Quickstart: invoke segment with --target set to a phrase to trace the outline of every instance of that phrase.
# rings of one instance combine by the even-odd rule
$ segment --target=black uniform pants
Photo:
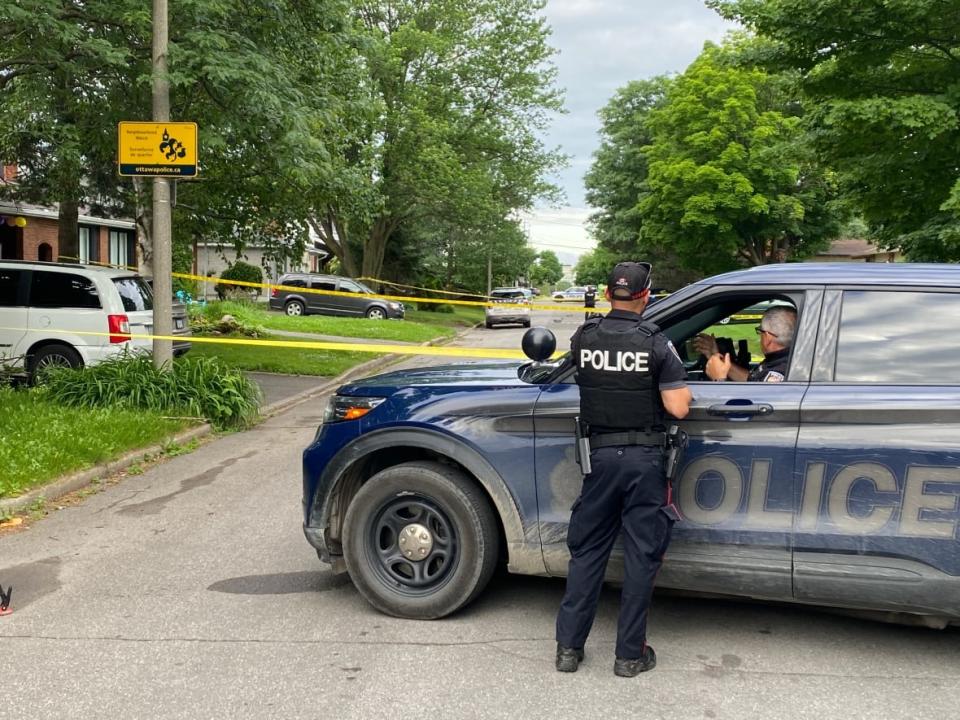
[[[646,623],[655,580],[668,544],[673,522],[663,508],[670,502],[664,474],[662,449],[650,446],[603,447],[591,453],[592,472],[585,477],[581,494],[573,506],[567,540],[571,555],[565,593],[557,619],[556,641],[567,647],[582,649],[592,626],[609,556],[619,533],[623,531],[624,555],[624,578],[618,626],[616,656],[623,658],[640,658],[646,643]]]

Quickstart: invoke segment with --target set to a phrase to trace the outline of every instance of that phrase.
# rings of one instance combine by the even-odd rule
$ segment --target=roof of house
[[[0,215],[16,215],[27,217],[49,219],[55,221],[59,219],[59,213],[58,206],[44,206],[26,203],[7,201],[0,201]],[[135,229],[135,221],[127,219],[99,218],[81,212],[78,218],[78,224],[95,225],[125,229]]]
[[[874,245],[867,240],[856,238],[842,238],[833,241],[829,248],[817,254],[819,257],[862,257],[869,256],[881,253],[890,252]]]

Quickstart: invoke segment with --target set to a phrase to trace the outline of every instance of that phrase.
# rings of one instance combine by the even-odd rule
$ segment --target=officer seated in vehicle
[[[765,360],[752,370],[733,363],[729,354],[721,354],[714,336],[707,334],[699,334],[694,341],[694,348],[708,358],[705,370],[706,375],[711,379],[717,381],[730,380],[740,382],[783,382],[786,378],[790,352],[794,337],[797,319],[797,312],[793,307],[777,306],[766,310],[756,331],[760,337],[760,342]]]

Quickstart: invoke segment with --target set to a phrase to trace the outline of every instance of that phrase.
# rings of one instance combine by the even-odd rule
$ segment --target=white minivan
[[[128,351],[151,352],[152,340],[130,339],[129,334],[153,334],[153,295],[149,286],[141,276],[131,271],[76,264],[0,260],[0,365],[12,371],[23,370],[32,378],[38,370],[53,366],[79,367],[92,365]],[[174,354],[179,355],[189,350],[189,325],[183,305],[174,309],[174,334],[185,336],[174,342]]]

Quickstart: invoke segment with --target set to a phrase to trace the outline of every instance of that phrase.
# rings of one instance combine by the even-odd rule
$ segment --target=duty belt
[[[644,432],[631,430],[626,432],[597,434],[589,436],[589,441],[591,450],[607,447],[636,446],[648,446],[665,447],[665,435],[661,432]]]

